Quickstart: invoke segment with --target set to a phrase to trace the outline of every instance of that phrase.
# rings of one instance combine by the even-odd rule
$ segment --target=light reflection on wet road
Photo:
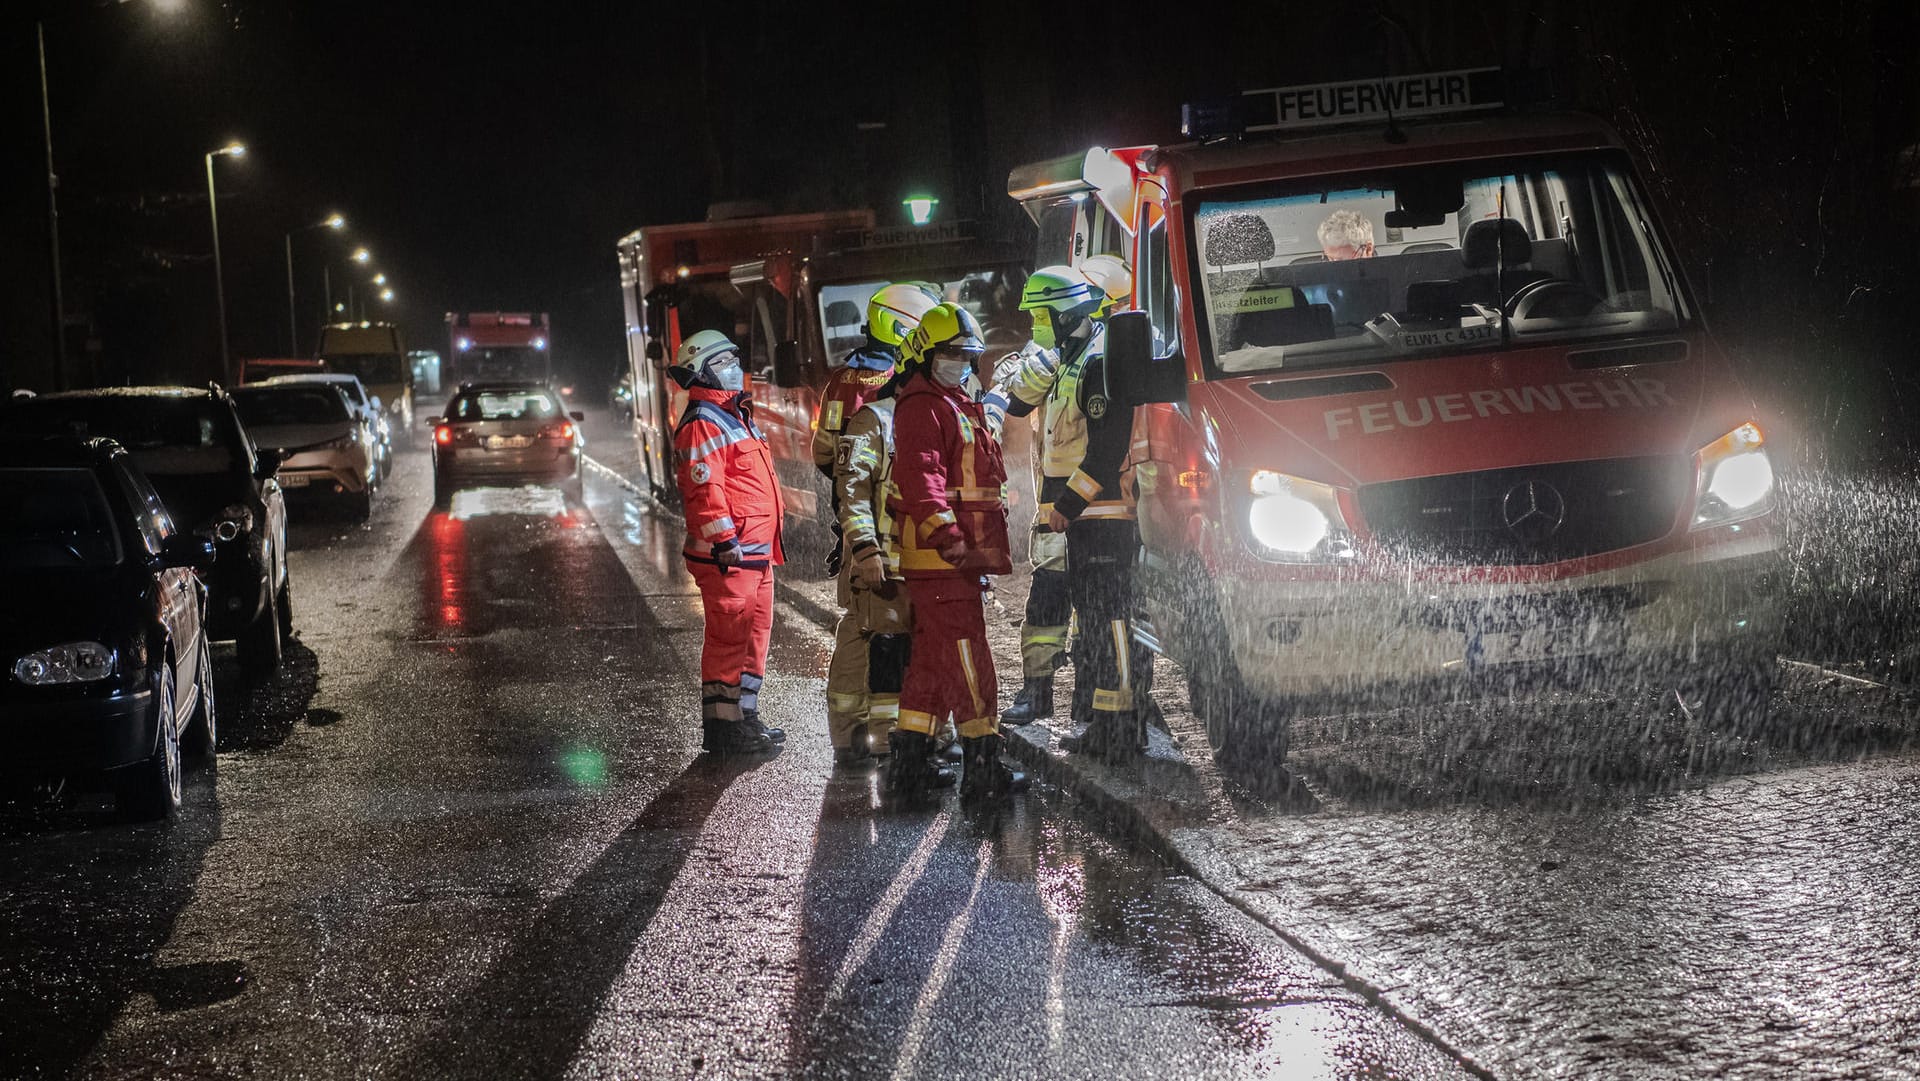
[[[1461,1068],[1198,886],[1102,841],[1071,804],[1034,797],[1000,819],[887,804],[867,772],[832,772],[821,715],[825,638],[808,624],[782,623],[765,708],[795,736],[783,753],[758,763],[716,763],[696,757],[698,610],[677,567],[675,527],[627,503],[613,486],[589,481],[591,513],[544,488],[464,493],[443,513],[426,508],[424,460],[412,454],[367,529],[331,522],[300,526],[294,564],[300,642],[275,684],[243,689],[230,662],[219,671],[229,751],[193,775],[187,808],[171,828],[108,825],[97,802],[0,818],[0,853],[10,885],[0,903],[0,1070],[5,1076],[981,1076],[1459,1077]]]

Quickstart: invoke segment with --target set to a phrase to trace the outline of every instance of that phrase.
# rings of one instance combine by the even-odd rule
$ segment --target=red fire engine
[[[1767,424],[1712,338],[1619,137],[1593,117],[1500,108],[1498,71],[1473,71],[1256,92],[1224,109],[1189,111],[1190,145],[1093,152],[1016,169],[1009,187],[1041,228],[1037,263],[1070,262],[1105,251],[1131,256],[1136,310],[1113,317],[1106,341],[1116,379],[1138,402],[1133,465],[1144,548],[1138,574],[1151,642],[1185,668],[1195,707],[1222,759],[1284,755],[1288,719],[1304,702],[1415,701],[1469,687],[1532,685],[1540,676],[1610,689],[1649,686],[1711,719],[1738,721],[1765,710],[1779,622],[1772,593],[1779,552]]]

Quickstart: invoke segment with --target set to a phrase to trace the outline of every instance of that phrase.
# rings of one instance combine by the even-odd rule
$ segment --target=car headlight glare
[[[1353,558],[1350,534],[1339,506],[1336,490],[1330,486],[1261,469],[1250,476],[1247,527],[1259,555],[1271,561],[1310,563],[1339,562]]]
[[[108,678],[116,672],[117,658],[113,650],[99,642],[83,641],[62,644],[22,656],[16,660],[12,670],[16,679],[26,685],[44,685],[91,682]]]
[[[1734,523],[1763,515],[1772,509],[1776,480],[1770,458],[1764,446],[1764,435],[1756,424],[1750,422],[1740,426],[1696,453],[1696,502],[1692,528],[1696,530]]]

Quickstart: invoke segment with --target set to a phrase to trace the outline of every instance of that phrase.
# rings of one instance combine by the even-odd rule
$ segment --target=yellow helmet
[[[1130,268],[1124,259],[1117,255],[1102,254],[1089,257],[1081,263],[1079,269],[1090,282],[1105,294],[1106,299],[1094,313],[1094,318],[1103,318],[1112,312],[1131,303],[1133,280]]]
[[[885,345],[899,347],[936,302],[914,283],[898,283],[885,286],[870,297],[867,310],[867,332],[875,340]]]
[[[909,367],[926,361],[935,348],[943,346],[982,354],[986,347],[979,325],[972,314],[958,304],[944,303],[930,308],[902,344],[902,363]]]

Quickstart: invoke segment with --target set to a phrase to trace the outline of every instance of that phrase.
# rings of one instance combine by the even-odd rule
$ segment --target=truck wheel
[[[180,805],[182,764],[179,732],[175,716],[175,684],[171,657],[163,659],[154,698],[155,722],[158,732],[155,749],[147,761],[122,769],[115,781],[116,812],[123,818],[132,821],[154,821],[170,817]]]
[[[1201,599],[1185,624],[1196,637],[1190,655],[1195,659],[1186,667],[1190,704],[1195,716],[1203,722],[1214,758],[1222,767],[1239,768],[1278,767],[1286,761],[1290,740],[1290,712],[1282,705],[1265,700],[1246,687],[1233,657],[1230,642],[1217,608]],[[1196,568],[1194,582],[1206,581]]]
[[[263,676],[271,674],[281,664],[282,642],[276,594],[271,596],[267,605],[241,634],[237,642],[239,662],[250,675]]]
[[[1710,731],[1745,737],[1758,736],[1766,730],[1770,715],[1772,694],[1777,677],[1778,667],[1776,657],[1765,655],[1757,657],[1728,657],[1702,660],[1696,669],[1683,678],[1673,692],[1677,708],[1695,723]]]
[[[217,746],[217,717],[211,661],[211,649],[202,634],[195,682],[198,693],[196,706],[187,726],[183,741],[185,750],[194,755],[212,758]]]

